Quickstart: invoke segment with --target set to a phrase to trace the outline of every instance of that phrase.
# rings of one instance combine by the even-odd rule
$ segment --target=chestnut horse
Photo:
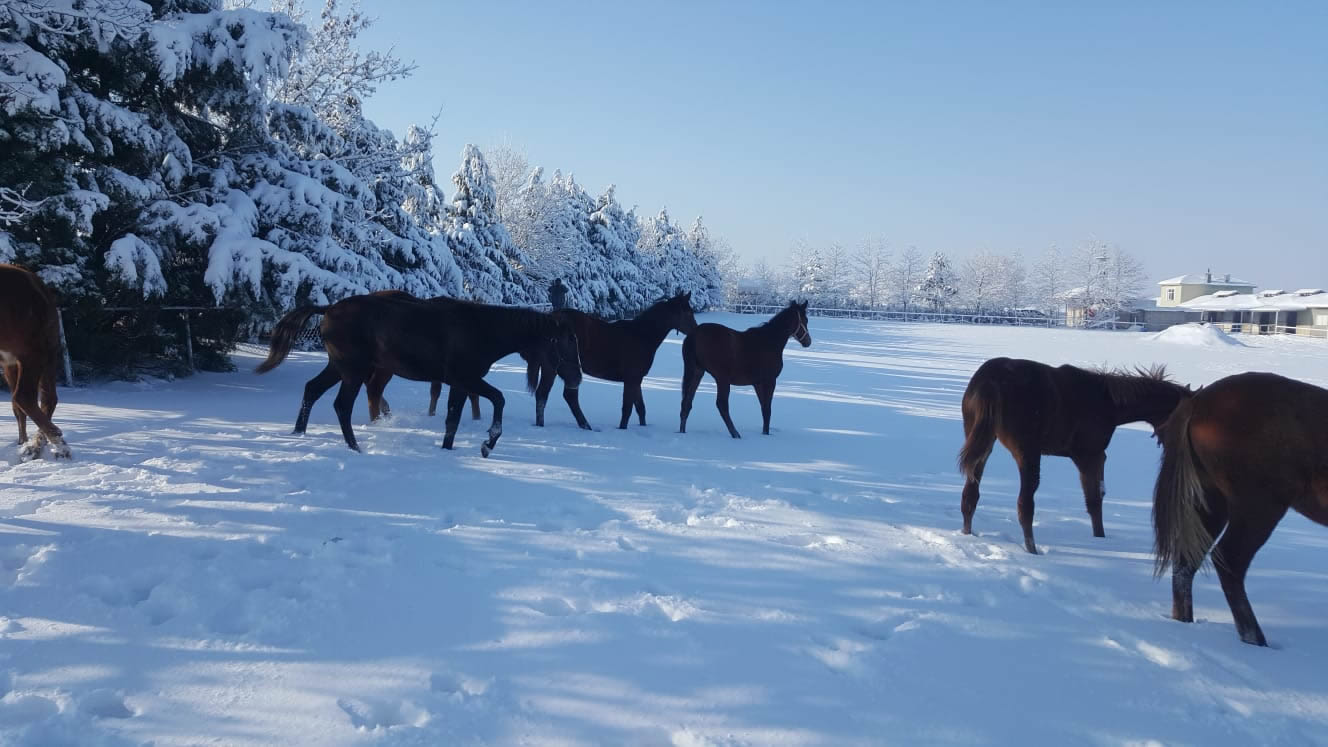
[[[475,393],[491,401],[494,415],[480,453],[487,458],[501,435],[504,398],[500,391],[483,380],[493,363],[508,354],[547,342],[559,359],[559,371],[578,384],[580,376],[575,334],[570,325],[545,313],[523,308],[494,306],[458,301],[444,305],[408,298],[364,295],[349,297],[329,306],[306,306],[288,313],[274,328],[268,358],[255,369],[258,373],[270,371],[285,359],[304,325],[315,312],[324,314],[320,330],[329,361],[325,369],[307,382],[294,433],[304,433],[312,404],[335,383],[342,382],[334,404],[345,441],[350,449],[359,450],[349,421],[360,387],[377,373],[386,372],[416,381],[441,381],[451,386],[443,447],[451,450],[467,393]]]
[[[584,312],[570,309],[554,310],[553,315],[570,321],[576,329],[583,373],[596,378],[623,383],[622,407],[619,428],[626,429],[634,407],[641,426],[647,425],[642,381],[648,374],[658,349],[671,329],[688,334],[697,328],[689,291],[659,301],[631,320],[607,321]],[[552,368],[546,362],[536,391],[537,425],[543,425],[543,412],[553,383]],[[590,429],[579,403],[578,390],[564,384],[563,396],[580,427]]]
[[[957,461],[965,480],[961,503],[964,535],[972,533],[972,521],[979,499],[979,484],[994,444],[998,439],[1011,453],[1019,470],[1018,516],[1023,532],[1025,549],[1034,555],[1038,552],[1033,538],[1034,494],[1040,483],[1040,462],[1043,455],[1070,457],[1078,469],[1094,537],[1105,537],[1102,517],[1103,479],[1106,450],[1117,426],[1143,420],[1158,429],[1180,402],[1191,395],[1191,390],[1167,379],[1163,366],[1135,373],[1091,371],[1068,365],[1053,367],[1035,361],[1002,357],[987,360],[972,377],[961,402],[965,440]]]
[[[684,341],[682,347],[684,367],[679,432],[684,433],[695,393],[705,373],[709,373],[715,380],[717,390],[716,405],[732,437],[741,438],[729,415],[729,392],[732,385],[753,386],[761,406],[763,421],[763,434],[769,435],[771,404],[777,378],[783,368],[783,349],[789,338],[795,338],[804,348],[813,344],[808,328],[807,303],[790,302],[789,306],[779,312],[764,324],[740,332],[719,324],[709,323],[699,325]]]
[[[1192,578],[1220,533],[1211,557],[1241,640],[1254,645],[1267,645],[1245,590],[1244,580],[1251,561],[1290,507],[1318,524],[1328,524],[1328,390],[1270,373],[1247,373],[1226,377],[1202,389],[1178,407],[1163,427],[1163,462],[1155,485],[1153,514],[1157,575],[1172,567],[1173,619],[1193,622]]]
[[[0,366],[11,395],[12,408],[17,421],[21,460],[40,458],[45,443],[50,442],[54,458],[69,458],[71,453],[61,430],[50,420],[58,401],[56,389],[57,361],[60,351],[58,312],[53,294],[34,273],[14,265],[0,264]],[[30,416],[39,433],[29,442],[26,421]]]

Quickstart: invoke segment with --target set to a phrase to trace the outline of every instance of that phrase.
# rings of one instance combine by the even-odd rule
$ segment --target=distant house
[[[1216,278],[1210,270],[1202,274],[1194,273],[1159,281],[1160,290],[1156,306],[1160,308],[1177,307],[1190,300],[1224,291],[1231,291],[1235,293],[1254,293],[1255,284],[1244,280],[1234,279],[1228,274]]]
[[[1218,324],[1229,332],[1309,334],[1315,336],[1328,336],[1328,292],[1317,288],[1307,288],[1294,291],[1276,289],[1245,293],[1223,290],[1185,301],[1181,306],[1188,311],[1201,313],[1200,320]]]

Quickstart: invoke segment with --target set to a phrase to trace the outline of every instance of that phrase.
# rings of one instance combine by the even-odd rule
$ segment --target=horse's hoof
[[[483,458],[488,458],[492,451],[491,447],[487,444],[483,444],[481,447],[481,453]]]
[[[579,428],[585,430],[592,431],[595,429],[587,422],[585,423],[579,424]]]
[[[1038,555],[1040,554],[1035,544],[1029,542],[1025,544],[1025,548],[1028,553],[1034,555]]]
[[[58,460],[63,459],[72,459],[72,453],[70,449],[67,445],[61,444],[63,445],[57,446],[52,448],[52,457]]]

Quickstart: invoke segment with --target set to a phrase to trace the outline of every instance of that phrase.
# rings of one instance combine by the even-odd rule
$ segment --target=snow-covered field
[[[686,435],[677,435],[681,338],[667,339],[646,387],[649,427],[616,431],[620,386],[586,379],[581,399],[597,432],[578,431],[555,389],[545,429],[532,427],[533,405],[510,358],[490,378],[509,394],[505,433],[492,459],[479,457],[482,425],[464,420],[456,452],[439,451],[441,419],[424,416],[428,386],[397,380],[389,388],[395,419],[369,427],[362,397],[355,417],[364,455],[344,448],[328,397],[317,405],[307,437],[288,436],[304,381],[324,364],[322,354],[298,354],[271,375],[252,375],[257,349],[237,353],[238,373],[63,391],[58,414],[76,461],[19,464],[7,445],[0,466],[0,738],[17,743],[799,744],[1328,744],[1328,531],[1290,515],[1255,561],[1248,586],[1272,650],[1240,644],[1213,573],[1196,580],[1196,625],[1169,622],[1169,583],[1152,580],[1149,509],[1159,451],[1144,428],[1119,430],[1107,460],[1106,540],[1092,538],[1075,472],[1066,459],[1045,459],[1036,533],[1044,556],[1023,553],[1013,505],[1018,481],[1009,455],[998,446],[988,469],[972,538],[959,535],[958,402],[968,377],[986,357],[1008,355],[1082,364],[1168,363],[1177,378],[1197,385],[1242,370],[1269,370],[1328,385],[1328,343],[1240,336],[1245,347],[1174,344],[1142,334],[812,320],[813,348],[789,347],[774,405],[774,435],[764,438],[751,389],[734,390],[733,411],[744,440],[730,440],[704,385]],[[707,315],[742,328],[759,318]]]

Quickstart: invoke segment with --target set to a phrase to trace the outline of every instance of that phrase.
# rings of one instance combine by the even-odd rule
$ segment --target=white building
[[[1241,293],[1234,290],[1222,290],[1185,301],[1179,305],[1185,310],[1202,312],[1201,320],[1218,324],[1228,332],[1271,333],[1286,333],[1328,337],[1328,292],[1313,287],[1294,291],[1266,290],[1255,293]]]

